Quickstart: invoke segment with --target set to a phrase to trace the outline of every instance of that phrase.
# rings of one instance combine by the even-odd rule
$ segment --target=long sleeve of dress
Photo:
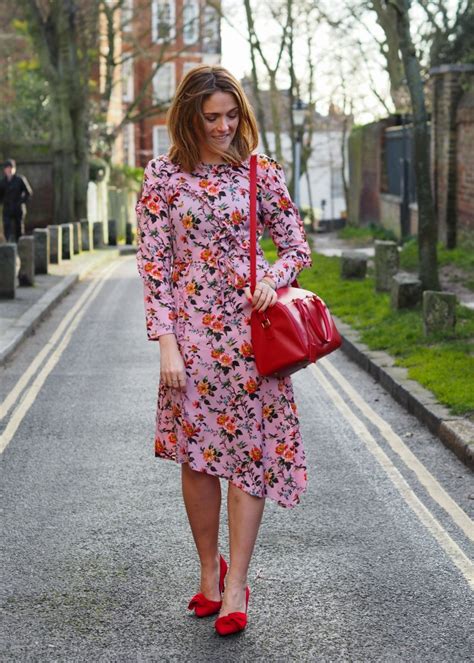
[[[311,252],[298,210],[291,199],[286,184],[282,167],[273,159],[265,157],[259,159],[258,170],[261,175],[261,212],[264,225],[269,228],[270,235],[277,249],[278,258],[267,273],[274,281],[277,289],[291,284],[303,268],[310,267],[312,263]]]
[[[171,285],[172,257],[171,230],[168,215],[168,205],[165,187],[167,180],[166,175],[160,171],[160,160],[156,159],[149,162],[145,170],[143,186],[141,197],[136,206],[137,222],[137,239],[138,247],[136,256],[138,271],[143,281],[147,336],[149,340],[157,340],[161,334],[175,333],[175,324],[176,314]]]

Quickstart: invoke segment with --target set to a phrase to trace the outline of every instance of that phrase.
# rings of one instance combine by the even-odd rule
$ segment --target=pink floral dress
[[[193,173],[184,172],[165,155],[149,162],[145,172],[142,195],[137,205],[137,266],[144,285],[145,314],[148,340],[157,340],[161,334],[174,332],[185,364],[187,383],[185,392],[159,384],[156,419],[155,456],[189,464],[191,468],[228,480],[251,495],[271,498],[284,507],[295,507],[306,486],[306,466],[291,378],[278,379],[258,376],[252,350],[250,328],[251,306],[243,291],[249,280],[249,158],[237,166],[226,164],[199,164]],[[271,267],[258,244],[257,279],[269,274],[279,287],[290,284],[302,269],[311,265],[311,254],[297,210],[290,199],[280,164],[265,155],[258,155],[258,237],[266,226],[277,248],[279,257]]]

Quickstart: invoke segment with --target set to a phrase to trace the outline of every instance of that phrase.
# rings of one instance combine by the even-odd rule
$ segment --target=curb
[[[54,286],[48,291],[19,318],[8,330],[3,336],[0,347],[0,366],[3,366],[17,348],[36,328],[40,323],[61,300],[66,295],[71,291],[76,283],[81,280],[91,271],[102,264],[111,260],[117,258],[121,255],[119,248],[115,250],[108,250],[104,255],[100,255],[80,271],[63,277],[61,281]]]
[[[348,325],[332,315],[343,340],[341,348],[346,355],[360,366],[382,385],[392,396],[399,403],[409,412],[428,427],[443,443],[447,447],[457,455],[463,463],[474,470],[474,424],[460,416],[451,415],[446,407],[438,403],[434,395],[415,381],[408,378],[408,370],[402,367],[395,366],[393,357],[382,351],[373,351],[360,341],[359,334]]]

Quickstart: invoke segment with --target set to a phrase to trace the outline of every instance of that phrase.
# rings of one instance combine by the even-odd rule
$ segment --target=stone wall
[[[391,231],[399,238],[401,234],[400,231],[400,198],[401,197],[385,193],[381,193],[380,198],[381,204],[380,221],[380,225],[384,228]]]
[[[362,226],[372,223],[380,223],[381,205],[380,193],[382,186],[382,159],[384,132],[386,127],[390,125],[391,121],[387,119],[357,127],[352,131],[349,140],[349,169],[350,185],[349,208],[349,223]]]
[[[380,193],[380,225],[384,228],[393,232],[397,238],[401,238],[400,210],[401,200],[399,196],[384,193]],[[418,207],[416,203],[409,204],[409,220],[410,224],[409,235],[416,235],[418,231]]]

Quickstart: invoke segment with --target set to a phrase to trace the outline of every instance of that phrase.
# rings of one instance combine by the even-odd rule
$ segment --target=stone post
[[[128,222],[126,222],[126,244],[131,246],[134,242],[134,232],[133,228],[132,223]]]
[[[50,262],[53,264],[60,264],[62,261],[62,227],[59,225],[49,225],[48,227],[50,239]]]
[[[391,289],[392,276],[399,270],[399,257],[398,248],[396,242],[391,241],[375,240],[375,287],[377,291],[382,291],[389,292]]]
[[[34,286],[35,264],[35,256],[34,237],[31,235],[23,235],[18,240],[18,254],[20,258],[19,285],[22,286]]]
[[[100,222],[94,222],[92,228],[93,226],[93,249],[99,249],[104,247],[104,232],[103,223],[99,221]]]
[[[423,292],[423,327],[425,336],[435,333],[451,334],[454,333],[456,320],[456,296],[452,293],[433,291],[428,290]]]
[[[407,273],[399,272],[392,277],[391,296],[391,307],[396,310],[406,308],[411,308],[416,307],[421,300],[422,294],[422,286],[421,282],[417,277]]]
[[[364,279],[367,271],[367,256],[363,253],[355,251],[344,251],[341,256],[341,279]]]
[[[0,245],[0,298],[9,299],[14,299],[16,292],[16,281],[17,245],[14,243],[5,243]]]
[[[109,219],[108,224],[108,229],[109,235],[108,244],[111,246],[116,246],[117,244],[117,221],[114,219]]]
[[[74,254],[78,254],[82,251],[81,228],[81,222],[73,222],[73,250]]]
[[[33,231],[35,251],[35,274],[48,274],[48,267],[50,260],[50,234],[48,228],[37,228]]]
[[[61,224],[62,232],[62,255],[63,259],[72,259],[74,251],[73,250],[73,223],[65,223]]]
[[[81,246],[83,251],[88,251],[92,250],[93,246],[92,226],[87,219],[83,219],[80,221],[81,227]]]

